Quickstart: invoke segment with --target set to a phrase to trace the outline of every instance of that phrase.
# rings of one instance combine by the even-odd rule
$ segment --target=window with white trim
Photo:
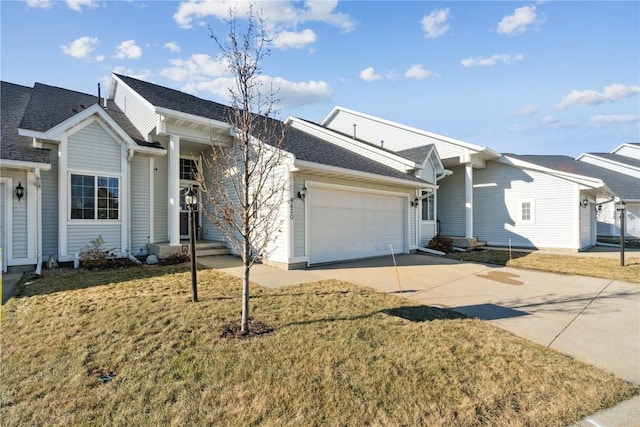
[[[196,176],[197,168],[196,163],[193,159],[189,159],[181,158],[179,161],[179,172],[181,180],[187,180],[196,181]]]
[[[70,219],[93,220],[119,220],[119,178],[117,177],[86,175],[84,174],[71,174],[71,202]]]
[[[520,203],[520,216],[519,221],[525,223],[531,223],[535,222],[535,205],[534,200],[529,199],[527,200],[522,200]]]
[[[429,196],[425,197],[428,193],[427,191],[423,191],[422,194],[424,198],[421,200],[422,209],[421,210],[421,221],[433,221],[435,217],[434,210],[435,206],[434,205],[435,200],[434,197],[434,193],[429,194]]]

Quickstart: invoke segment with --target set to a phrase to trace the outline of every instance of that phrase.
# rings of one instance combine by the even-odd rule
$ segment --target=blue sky
[[[640,142],[640,1],[550,1],[526,2],[444,1],[339,1],[304,2],[286,1],[256,1],[256,9],[263,12],[272,41],[271,55],[262,62],[263,77],[281,89],[280,119],[292,115],[319,122],[337,105],[506,152],[522,154],[560,154],[576,156],[584,152],[607,152],[624,142]],[[219,18],[227,17],[228,1],[108,1],[88,0],[66,1],[0,1],[1,31],[0,72],[2,80],[30,86],[37,82],[94,94],[100,81],[105,88],[113,71],[225,103],[229,76],[219,60],[208,27],[221,36],[228,30]],[[248,3],[240,3],[240,12]]]

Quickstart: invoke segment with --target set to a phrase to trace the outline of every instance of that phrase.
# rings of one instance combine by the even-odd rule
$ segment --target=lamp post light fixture
[[[15,189],[15,194],[18,200],[19,202],[23,196],[24,198],[25,190],[23,186],[22,186],[21,182],[19,182]]]
[[[198,301],[197,292],[197,278],[196,255],[196,240],[195,236],[196,232],[195,215],[195,209],[197,205],[197,196],[196,192],[191,186],[185,189],[184,197],[189,213],[189,225],[190,247],[191,271],[192,299],[193,303]]]
[[[624,267],[625,263],[625,215],[626,217],[625,209],[626,207],[624,201],[617,199],[616,202],[616,211],[619,212],[620,224],[620,266]]]

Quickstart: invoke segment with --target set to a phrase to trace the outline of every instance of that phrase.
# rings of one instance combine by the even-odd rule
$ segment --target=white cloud
[[[518,109],[515,114],[521,116],[530,116],[535,114],[539,112],[539,108],[533,105],[525,105]]]
[[[94,60],[98,62],[103,62],[105,58],[105,55],[99,55],[95,57]]]
[[[430,77],[432,75],[432,71],[424,69],[422,64],[414,64],[408,69],[406,71],[404,75],[408,78],[423,79]]]
[[[178,43],[174,41],[170,41],[172,42],[167,42],[163,47],[174,53],[179,53],[180,51],[180,47]]]
[[[449,17],[449,9],[447,8],[435,10],[428,15],[425,15],[421,21],[420,21],[425,32],[425,36],[428,38],[437,38],[443,36],[449,28],[447,21]]]
[[[122,66],[114,67],[112,71],[117,74],[125,75],[137,79],[147,81],[151,78],[152,74],[151,70],[147,69],[137,70],[138,71]]]
[[[118,45],[116,53],[115,58],[120,59],[137,59],[141,57],[142,51],[140,47],[136,45],[135,40],[128,40],[122,42]]]
[[[26,0],[27,6],[30,8],[50,8],[52,5],[52,1],[50,0]]]
[[[332,95],[332,91],[329,85],[323,81],[293,82],[277,77],[263,76],[259,76],[260,86],[264,91],[263,96],[270,95],[266,91],[275,90],[275,98],[282,100],[274,106],[279,109],[289,109],[312,104],[329,101]],[[220,77],[211,80],[189,83],[182,88],[182,90],[192,93],[203,91],[213,94],[229,102],[231,102],[229,88],[235,87],[235,79],[232,77]]]
[[[77,39],[67,45],[62,45],[61,48],[64,54],[76,58],[86,58],[94,51],[96,46],[99,42],[98,38],[94,37],[85,36]]]
[[[174,81],[183,82],[190,82],[207,80],[213,77],[221,77],[229,74],[229,68],[227,62],[221,59],[215,59],[207,54],[195,54],[186,59],[174,59],[169,61],[172,66],[164,69],[160,72],[161,75]]]
[[[600,104],[606,102],[610,102],[625,98],[640,93],[640,85],[634,85],[626,86],[622,84],[612,84],[603,88],[603,92],[599,92],[592,90],[584,90],[580,91],[576,90],[572,90],[568,95],[564,96],[556,106],[556,109],[562,110],[574,106],[580,105],[584,106]]]
[[[636,115],[632,114],[620,115],[613,114],[609,115],[600,115],[592,116],[589,121],[592,124],[597,125],[601,125],[623,123],[629,123],[640,122],[640,115]]]
[[[513,56],[506,54],[495,54],[490,57],[486,58],[482,57],[470,58],[463,59],[461,63],[464,67],[483,66],[491,67],[495,65],[499,62],[502,62],[506,64],[509,64],[515,61],[520,61],[524,59],[524,55],[518,54]]]
[[[82,7],[97,7],[97,4],[93,1],[95,0],[66,0],[67,6],[71,9],[75,11],[80,12],[82,11]]]
[[[512,15],[506,16],[498,23],[497,32],[501,34],[512,35],[525,32],[528,28],[528,26],[536,22],[538,18],[536,12],[536,6],[525,6],[517,8]]]
[[[298,49],[313,43],[317,40],[316,34],[311,29],[306,29],[300,32],[290,31],[283,31],[273,36],[271,43],[273,47],[281,49],[295,48]]]
[[[372,67],[368,67],[363,70],[359,73],[360,78],[364,80],[369,82],[377,80],[384,79],[385,77],[386,76],[380,74],[376,74],[375,69]]]
[[[328,1],[307,1],[303,3],[292,1],[271,1],[260,2],[258,6],[253,9],[266,19],[269,26],[285,26],[289,28],[294,28],[299,24],[305,22],[323,22],[349,32],[354,28],[354,24],[349,15],[334,11],[338,4],[338,0]],[[184,28],[192,28],[193,20],[210,16],[222,19],[229,17],[229,11],[230,5],[237,10],[238,17],[246,16],[252,2],[220,0],[212,1],[189,0],[181,2],[173,17],[177,25]]]
[[[551,125],[558,124],[559,122],[559,120],[550,115],[545,115],[541,120],[541,124],[546,125]]]

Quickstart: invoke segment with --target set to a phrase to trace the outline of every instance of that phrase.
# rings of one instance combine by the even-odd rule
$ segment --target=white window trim
[[[517,222],[525,224],[535,224],[536,213],[535,204],[535,199],[520,199],[518,207],[518,220]],[[530,209],[530,219],[523,219],[523,206],[525,203],[529,203]]]
[[[122,205],[123,198],[122,193],[122,174],[107,173],[103,173],[91,171],[73,170],[68,170],[67,177],[67,185],[68,191],[67,196],[67,222],[71,224],[102,224],[106,223],[111,224],[122,224],[122,214],[123,210]],[[72,196],[71,191],[72,187],[71,182],[71,178],[72,174],[79,175],[94,176],[94,184],[97,177],[112,178],[118,178],[118,219],[101,219],[97,218],[97,199],[96,202],[96,218],[92,219],[75,219],[71,218],[72,206]]]
[[[431,194],[426,195],[421,193],[421,195],[425,198],[420,200],[420,206],[419,204],[420,210],[420,214],[419,218],[421,223],[426,223],[431,224],[436,222],[436,197],[435,192],[429,193]],[[428,220],[423,219],[423,205],[422,201],[424,200],[428,200],[429,196],[433,198],[432,203],[433,219],[426,219]]]

